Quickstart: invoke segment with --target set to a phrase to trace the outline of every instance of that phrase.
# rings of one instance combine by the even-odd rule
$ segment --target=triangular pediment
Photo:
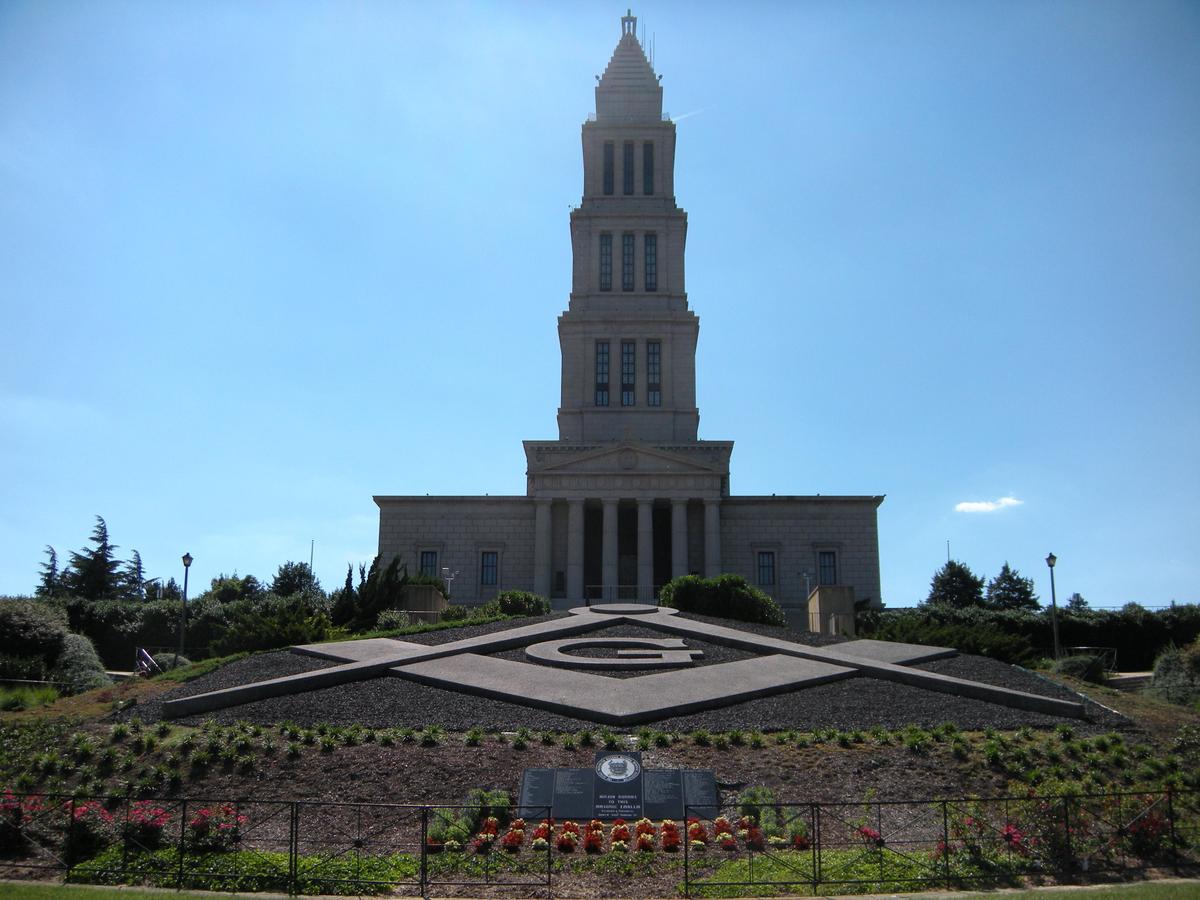
[[[541,473],[569,474],[703,474],[710,475],[724,472],[723,466],[708,459],[698,459],[680,452],[675,452],[633,443],[622,443],[607,447],[586,450],[571,454],[564,454],[562,458],[543,460],[536,470]]]

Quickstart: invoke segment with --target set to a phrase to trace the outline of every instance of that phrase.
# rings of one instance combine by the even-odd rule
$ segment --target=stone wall
[[[534,525],[535,510],[533,501],[526,497],[508,496],[487,497],[404,496],[374,498],[380,510],[379,551],[385,562],[398,554],[411,572],[418,572],[421,550],[438,551],[438,565],[459,573],[450,586],[452,603],[472,605],[485,602],[501,590],[513,588],[531,590],[533,581]],[[481,558],[484,551],[498,552],[498,584],[494,587],[481,585]]]
[[[812,574],[811,585],[817,586],[818,554],[819,550],[832,550],[837,554],[838,584],[853,586],[857,600],[869,598],[875,606],[880,602],[877,508],[882,497],[730,496],[721,503],[721,545],[724,571],[742,574],[753,584],[757,583],[756,551],[771,550],[776,553],[776,586],[761,586],[784,607],[801,613],[800,621],[806,621],[807,600],[804,580],[800,573],[806,569]]]

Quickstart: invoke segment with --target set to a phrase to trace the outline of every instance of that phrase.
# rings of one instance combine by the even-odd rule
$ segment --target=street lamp
[[[1045,559],[1050,571],[1052,596],[1052,623],[1054,654],[1055,660],[1058,661],[1061,657],[1061,652],[1055,588],[1054,570],[1057,558],[1052,552]]]
[[[193,558],[190,554],[185,552],[182,559],[185,570],[185,577],[183,591],[183,597],[181,607],[179,648],[175,658],[175,667],[179,666],[179,657],[183,654],[185,638],[186,620],[186,609],[188,585],[188,574]]]

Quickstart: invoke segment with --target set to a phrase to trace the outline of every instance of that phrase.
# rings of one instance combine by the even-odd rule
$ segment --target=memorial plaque
[[[673,769],[669,770],[645,770],[643,780],[644,816],[654,821],[669,819],[680,821],[684,818],[684,796],[682,770]]]
[[[611,752],[601,751],[596,753],[594,771],[593,817],[604,820],[619,818],[633,821],[643,816],[643,772],[640,752]]]
[[[558,820],[586,821],[592,817],[594,773],[591,769],[570,768],[554,770],[554,780],[553,799],[551,805],[551,815]]]
[[[518,816],[539,819],[549,816],[554,794],[555,769],[533,768],[524,770],[521,783]]]
[[[720,808],[719,796],[714,772],[710,770],[683,770],[682,775],[683,793],[686,806],[686,815],[704,818],[714,818],[719,814]]]

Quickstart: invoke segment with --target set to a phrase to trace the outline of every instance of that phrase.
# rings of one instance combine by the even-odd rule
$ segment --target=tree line
[[[986,582],[982,577],[976,576],[968,566],[958,561],[948,560],[946,564],[934,574],[928,596],[921,604],[922,607],[937,606],[961,609],[978,608],[1002,611],[1019,610],[1037,611],[1042,607],[1035,592],[1032,579],[1024,577],[1006,561],[998,575]],[[1066,608],[1073,610],[1086,610],[1089,604],[1079,593],[1073,593],[1066,602]]]

